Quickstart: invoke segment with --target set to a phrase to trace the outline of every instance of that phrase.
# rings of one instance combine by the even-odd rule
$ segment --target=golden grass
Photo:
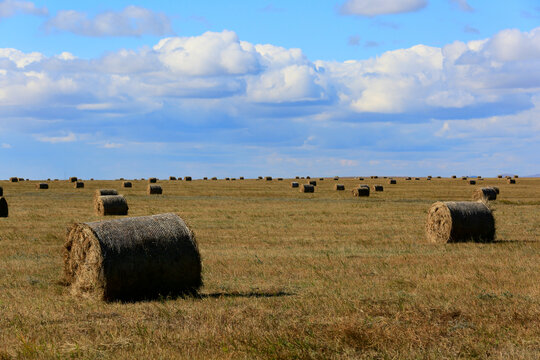
[[[175,212],[187,221],[196,235],[202,255],[204,284],[200,298],[183,298],[131,303],[109,303],[71,297],[62,282],[62,249],[66,229],[71,223],[100,220],[93,212],[93,192],[100,188],[120,188],[118,181],[87,181],[85,189],[76,189],[67,181],[56,182],[48,192],[37,191],[32,180],[19,183],[0,182],[10,206],[10,218],[0,219],[0,358],[197,358],[283,358],[383,358],[462,358],[531,359],[540,357],[540,179],[520,179],[518,184],[508,185],[505,179],[485,179],[481,186],[499,186],[501,195],[492,204],[497,226],[497,242],[490,244],[428,244],[425,234],[426,213],[433,201],[470,200],[472,187],[459,179],[401,181],[382,192],[373,192],[369,198],[353,198],[350,192],[334,192],[332,182],[321,182],[314,194],[301,194],[287,182],[246,180],[239,182],[224,181],[161,182],[164,196],[146,196],[147,181],[133,181],[133,188],[121,189],[130,205],[130,216]],[[339,178],[348,190],[359,184],[356,179]],[[371,186],[377,181],[366,178],[365,183]]]

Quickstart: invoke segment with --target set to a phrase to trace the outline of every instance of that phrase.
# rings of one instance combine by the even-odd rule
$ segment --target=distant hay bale
[[[0,197],[0,217],[8,217],[8,213],[9,213],[8,209],[8,205],[6,200],[4,197]]]
[[[75,182],[79,179],[76,177],[70,177],[69,180],[71,182]]]
[[[78,181],[74,183],[74,188],[84,188],[84,182],[80,181]]]
[[[335,184],[334,189],[334,190],[339,191],[344,191],[345,189],[345,185],[343,184]]]
[[[283,181],[283,178],[279,177],[281,178],[277,178],[278,181]]]
[[[171,180],[176,180],[178,179],[174,176],[169,176],[169,180],[173,181]]]
[[[497,178],[502,178],[504,176],[500,175],[497,175]]]
[[[295,179],[300,179],[300,176],[295,176]]]
[[[300,192],[305,193],[314,193],[314,191],[315,187],[313,185],[309,184],[302,184],[300,187]]]
[[[0,185],[0,197],[3,196],[3,189]]]
[[[25,181],[25,179],[23,178],[18,178],[18,181],[21,182]]]
[[[390,184],[397,184],[397,181],[395,179],[391,179],[387,182]]]
[[[125,181],[122,183],[122,187],[125,188],[132,188],[132,183],[128,181]]]
[[[38,183],[37,185],[36,183],[36,188],[39,189],[48,189],[49,187],[50,186],[46,183]]]
[[[430,175],[426,177],[429,179],[432,179],[432,176]]]
[[[10,182],[14,183],[19,181],[18,177],[11,177],[10,180]]]
[[[192,181],[192,177],[191,176],[187,176],[183,178],[185,179],[183,180],[188,181]]]
[[[272,177],[270,176],[266,176],[265,179],[267,181],[272,181]]]
[[[309,184],[313,186],[317,186],[317,181],[315,180],[311,180],[310,179]]]
[[[365,180],[364,179],[363,177],[358,177],[357,179],[361,181]]]
[[[128,205],[126,199],[121,195],[106,195],[104,196],[99,196],[95,204],[95,210],[98,215],[128,215]]]
[[[203,177],[203,180],[208,180],[208,177]]]
[[[513,175],[515,176],[513,177],[517,179],[519,176],[517,175]]]
[[[297,188],[299,187],[299,183],[297,182],[291,182],[291,188]]]
[[[432,178],[429,177],[425,179],[428,181],[431,181]]]
[[[491,201],[496,200],[497,196],[497,192],[494,188],[490,187],[487,187],[483,188],[479,188],[474,191],[472,196],[472,200],[477,201]]]
[[[441,179],[441,176],[438,176],[435,178],[440,179]]]
[[[406,181],[411,180],[413,179],[410,177],[406,177],[405,180],[408,180]]]
[[[373,190],[377,192],[381,192],[385,190],[384,189],[383,185],[373,185]]]
[[[476,181],[474,180],[469,180],[469,184],[472,185],[476,185]]]
[[[236,181],[236,178],[231,178],[231,181]]]
[[[516,184],[516,180],[511,178],[509,179],[507,179],[508,184]]]
[[[334,181],[338,181],[339,179],[338,175],[337,177],[336,175],[333,179]]]
[[[306,176],[306,179],[310,179],[310,176]]]
[[[159,185],[153,185],[149,184],[147,188],[147,194],[149,195],[158,194],[162,194],[163,191],[161,186]]]
[[[370,176],[371,179],[378,179],[378,176]]]
[[[180,217],[174,214],[162,214],[150,216],[134,217],[87,223],[74,224],[68,231],[64,248],[64,277],[72,295],[89,297],[107,301],[123,300],[130,301],[188,294],[195,294],[202,285],[202,268],[200,255],[194,234]]]
[[[148,179],[148,182],[151,183],[157,183],[157,178],[153,177],[152,177]]]
[[[465,176],[460,179],[464,180],[467,180],[469,178]]]
[[[353,196],[358,197],[369,197],[370,193],[370,187],[360,186],[352,190],[352,192]]]
[[[323,178],[319,178],[320,181],[323,181],[325,179]]]
[[[452,175],[451,178],[455,179],[458,177],[456,175]]]
[[[259,177],[256,179],[261,180],[264,178],[262,176],[257,176]]]
[[[420,178],[416,177],[415,180],[420,180]]]
[[[239,180],[244,180],[244,178],[245,177],[241,176],[240,175]]]
[[[301,178],[300,176],[300,179],[304,179],[306,178],[302,176]]]
[[[428,212],[426,231],[428,239],[432,242],[437,243],[450,243],[471,241],[478,242],[490,242],[494,240],[495,234],[495,222],[491,210],[482,202],[436,202],[431,207]]]
[[[216,178],[218,177],[212,177],[211,180],[215,180],[214,181],[219,179]]]
[[[226,177],[225,180],[228,181],[231,179],[228,177]]]

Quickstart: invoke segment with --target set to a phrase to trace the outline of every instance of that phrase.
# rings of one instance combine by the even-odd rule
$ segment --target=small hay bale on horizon
[[[147,194],[150,195],[158,195],[162,194],[163,191],[161,186],[159,185],[155,185],[149,184],[147,188]]]
[[[70,177],[69,179],[70,183],[71,181],[72,183],[77,181],[79,179],[76,177]]]
[[[266,176],[265,179],[267,181],[272,181],[272,177],[270,176]]]
[[[490,187],[485,187],[483,188],[479,188],[474,191],[472,196],[472,200],[475,201],[492,201],[496,200],[497,196],[497,192],[494,188]]]
[[[451,178],[455,179],[458,177],[456,175],[452,175]]]
[[[74,183],[74,188],[84,188],[84,182],[80,181],[78,181]]]
[[[46,183],[38,183],[37,185],[36,183],[36,188],[39,189],[49,189],[49,185]]]
[[[208,177],[203,177],[203,180],[208,180]]]
[[[297,188],[299,187],[299,183],[297,182],[291,182],[291,188]]]
[[[497,175],[497,179],[498,177],[499,179],[503,177],[502,175]]]
[[[516,184],[516,180],[511,178],[507,179],[508,184]]]
[[[339,191],[344,191],[345,189],[345,185],[343,184],[335,184],[334,186],[334,190]]]
[[[495,235],[495,223],[493,215],[490,209],[482,202],[436,202],[429,208],[426,226],[426,233],[428,240],[434,243],[451,243],[472,241],[477,242],[490,242],[494,241]]]
[[[0,217],[8,217],[9,213],[8,209],[8,205],[6,200],[3,196],[1,197],[0,198]]]
[[[132,188],[132,182],[126,181],[125,180],[122,184],[122,187],[125,188]]]
[[[19,181],[19,178],[17,177],[11,177],[10,180],[10,182],[14,183]]]
[[[338,175],[337,177],[336,175],[333,179],[334,181],[338,181],[339,179]]]
[[[133,301],[197,293],[202,284],[202,267],[200,254],[194,234],[182,219],[175,214],[170,213],[150,216],[134,217],[95,222],[74,224],[68,231],[64,247],[64,279],[72,295],[108,301]]]
[[[174,176],[169,176],[169,180],[171,181],[176,180],[178,179]]]
[[[302,184],[300,187],[300,192],[305,193],[314,193],[315,187],[311,184]]]
[[[396,179],[389,179],[388,184],[397,184],[397,183]]]
[[[184,181],[192,181],[192,177],[190,176],[185,176],[184,179]]]
[[[108,215],[128,215],[128,205],[126,199],[121,195],[106,195],[98,197],[95,203],[95,210],[96,214],[105,216]]]
[[[212,177],[211,180],[216,181],[214,180],[218,180],[217,177]]]
[[[385,190],[384,189],[383,185],[376,184],[378,185],[373,185],[373,190],[377,192],[381,192]]]
[[[406,181],[411,180],[413,179],[410,177],[406,177],[405,180],[408,180]]]
[[[241,176],[240,175],[239,180],[244,180],[244,178],[245,177]]]
[[[151,183],[157,183],[157,178],[153,177],[152,177],[148,179],[148,182]]]

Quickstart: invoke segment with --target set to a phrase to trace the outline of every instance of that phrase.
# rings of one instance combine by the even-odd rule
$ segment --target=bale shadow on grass
[[[526,243],[540,243],[540,241],[534,240],[510,240],[498,239],[491,242],[494,244],[509,244]]]
[[[283,291],[252,291],[246,292],[232,291],[230,292],[221,292],[205,293],[201,293],[194,296],[201,299],[208,298],[268,298],[277,297],[292,296],[297,294]]]

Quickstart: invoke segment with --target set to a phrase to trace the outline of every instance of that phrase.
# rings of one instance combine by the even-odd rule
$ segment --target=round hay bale
[[[334,189],[334,190],[339,191],[344,191],[345,189],[345,185],[343,184],[335,184]]]
[[[95,210],[98,215],[128,215],[128,205],[126,199],[121,195],[106,195],[104,196],[99,196],[95,204]]]
[[[153,177],[152,177],[148,179],[148,182],[151,183],[157,183],[157,178]]]
[[[10,182],[14,183],[19,181],[18,177],[11,177],[10,180]]]
[[[338,175],[337,177],[336,175],[333,179],[334,181],[338,181],[339,179]]]
[[[456,175],[452,175],[451,178],[455,179],[458,177]]]
[[[0,197],[3,196],[3,189],[0,185]]]
[[[4,197],[0,197],[0,217],[8,217],[8,205],[6,200]]]
[[[373,185],[373,190],[377,192],[382,192],[384,190],[383,185]]]
[[[426,179],[432,179],[432,176],[430,175],[426,177],[428,178]]]
[[[272,177],[270,176],[266,176],[265,179],[267,181],[272,181]]]
[[[428,178],[430,177],[426,178],[427,181],[431,181],[432,178]]]
[[[228,177],[226,177],[225,180],[228,181],[231,179]]]
[[[297,188],[299,187],[299,183],[297,182],[291,182],[291,188]]]
[[[300,179],[300,176],[295,176],[295,179]]]
[[[517,179],[519,176],[517,175],[513,175],[515,176],[513,177]]]
[[[242,176],[238,178],[240,179],[238,180],[244,180],[244,177]]]
[[[325,179],[323,178],[319,178],[320,181],[323,181]]]
[[[94,194],[94,201],[97,201],[97,198],[101,196],[112,195],[118,195],[118,194],[117,190],[113,189],[97,189]]]
[[[369,197],[370,193],[370,187],[360,186],[352,190],[352,192],[353,196],[358,197]]]
[[[231,181],[236,181],[236,178],[231,178]]]
[[[192,177],[191,176],[187,176],[183,178],[185,179],[183,180],[188,181],[192,181]]]
[[[310,179],[310,176],[306,176],[306,179]]]
[[[122,183],[122,187],[125,188],[132,188],[132,183],[128,181],[125,181]]]
[[[471,185],[475,185],[476,184],[476,180],[469,180],[469,184]]]
[[[407,177],[404,179],[408,181],[411,180],[413,179],[410,177]]]
[[[300,192],[305,193],[314,193],[314,191],[315,187],[313,185],[309,184],[302,184],[300,187]]]
[[[317,186],[317,181],[315,180],[311,180],[310,182],[309,180],[309,184],[313,186]]]
[[[218,177],[212,177],[211,180],[215,180],[214,181],[219,179],[216,178]]]
[[[358,177],[357,180],[363,181],[365,179],[362,177]]]
[[[390,184],[397,184],[397,181],[395,179],[391,179],[387,182]]]
[[[507,179],[508,184],[516,184],[516,180],[511,178],[509,179]]]
[[[76,183],[75,181],[74,188],[84,188],[84,182],[78,181]]]
[[[464,176],[465,177],[460,178],[463,180],[467,180],[468,178]]]
[[[169,180],[173,181],[171,180],[176,180],[178,179],[174,176],[170,176],[169,179]]]
[[[498,187],[493,186],[492,189],[494,189],[497,195],[498,195],[500,190],[499,189]]]
[[[79,179],[76,177],[71,177],[70,176],[69,181],[73,183],[77,181]]]
[[[256,179],[261,180],[264,178],[262,176],[257,176],[259,177]]]
[[[431,207],[428,212],[426,228],[427,237],[431,242],[438,243],[450,243],[471,241],[478,242],[493,242],[495,235],[495,222],[491,210],[482,202],[436,202]]]
[[[68,231],[64,248],[64,277],[73,295],[84,296],[107,301],[121,300],[126,301],[149,299],[170,295],[195,294],[202,285],[201,260],[195,236],[182,219],[174,214],[162,214],[150,216],[134,217],[87,223],[74,224]]]
[[[497,178],[502,178],[504,176],[500,175],[497,175]]]
[[[370,176],[371,179],[378,179],[378,176]]]
[[[147,188],[147,194],[151,195],[156,194],[162,194],[162,189],[160,185],[153,185],[149,184]]]
[[[25,179],[23,178],[18,178],[18,181],[21,182],[25,181]]]
[[[37,185],[36,183],[36,188],[39,189],[48,189],[49,187],[50,186],[46,183],[38,183]]]
[[[283,181],[283,178],[279,177],[281,178],[277,178],[278,181]]]
[[[474,191],[472,196],[472,200],[477,201],[491,201],[496,200],[497,196],[497,192],[494,188],[490,187],[487,187],[483,188],[479,188]]]

